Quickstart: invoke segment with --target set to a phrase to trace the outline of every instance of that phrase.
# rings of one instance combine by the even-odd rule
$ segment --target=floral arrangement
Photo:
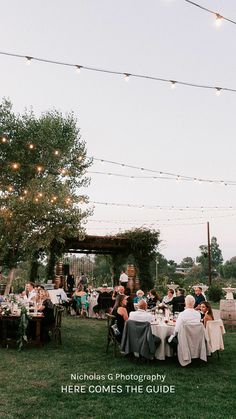
[[[0,309],[1,315],[4,316],[9,316],[11,314],[11,310],[9,306],[7,305],[2,305]]]
[[[26,334],[29,321],[29,317],[27,313],[27,310],[25,306],[22,306],[21,311],[21,315],[19,327],[18,331],[19,339],[17,340],[18,350],[19,351],[23,349],[24,343],[27,343],[28,341],[27,334]]]

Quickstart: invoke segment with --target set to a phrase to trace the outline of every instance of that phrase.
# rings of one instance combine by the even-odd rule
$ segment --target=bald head
[[[146,310],[147,308],[147,304],[145,300],[140,300],[138,303],[138,309]]]

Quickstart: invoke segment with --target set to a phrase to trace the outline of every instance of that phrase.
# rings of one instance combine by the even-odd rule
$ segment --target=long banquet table
[[[18,329],[20,321],[20,316],[12,315],[3,315],[5,316],[0,315],[0,344],[2,347],[11,346],[16,346],[18,338]],[[29,318],[29,327],[33,332],[32,336],[28,336],[29,340],[26,346],[34,347],[38,347],[42,346],[43,342],[42,343],[41,335],[42,321],[44,317],[43,315],[31,315]]]

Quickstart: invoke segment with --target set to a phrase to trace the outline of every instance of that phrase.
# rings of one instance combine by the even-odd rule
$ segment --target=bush
[[[222,297],[223,297],[223,292],[221,287],[217,285],[211,285],[208,290],[207,292],[207,296],[210,301],[215,302],[219,302]]]

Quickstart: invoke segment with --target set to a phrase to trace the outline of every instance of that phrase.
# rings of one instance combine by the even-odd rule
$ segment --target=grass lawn
[[[207,364],[196,362],[185,368],[181,367],[173,360],[144,363],[133,362],[120,356],[114,358],[111,348],[108,355],[105,354],[106,336],[106,322],[89,319],[83,319],[72,317],[63,317],[62,345],[59,349],[49,346],[39,349],[25,349],[20,353],[13,349],[0,349],[0,418],[7,418],[73,418],[95,418],[99,419],[124,417],[125,419],[164,418],[171,418],[226,419],[235,418],[236,407],[235,403],[236,385],[236,333],[229,331],[225,336],[225,350],[218,361],[216,354],[211,358]],[[124,391],[120,394],[103,394],[99,393],[73,394],[61,393],[61,386],[72,385],[86,385],[86,391],[90,385],[121,385],[123,390],[128,385],[143,385],[144,393],[140,394],[135,393],[131,394]],[[164,394],[146,393],[147,386],[157,386],[163,384],[159,381],[145,381],[141,383],[133,381],[108,380],[107,375],[116,373],[131,374],[157,374],[166,375],[165,385],[175,385],[175,394]],[[70,375],[75,373],[105,375],[105,381],[93,380],[72,381]]]

